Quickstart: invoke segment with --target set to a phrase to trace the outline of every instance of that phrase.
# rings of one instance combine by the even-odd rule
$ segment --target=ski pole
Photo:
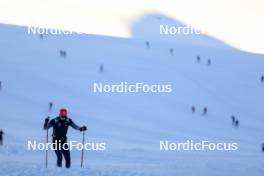
[[[46,163],[45,164],[46,164],[46,169],[48,165],[48,148],[46,148],[46,152],[45,152],[45,160],[46,160]],[[48,143],[48,126],[47,126],[47,129],[46,129],[46,147]],[[49,117],[48,118],[49,119]],[[48,125],[48,124],[47,125]]]
[[[46,147],[46,167],[47,169],[48,161],[48,149]],[[48,127],[46,130],[46,145],[48,142]]]
[[[84,153],[84,140],[85,132],[83,130],[83,136],[82,143],[83,145],[81,157],[81,169],[83,167],[83,163]]]

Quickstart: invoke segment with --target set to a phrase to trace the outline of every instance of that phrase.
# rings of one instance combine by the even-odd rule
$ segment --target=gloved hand
[[[80,131],[86,131],[88,129],[86,128],[88,127],[84,126],[80,128]]]
[[[50,119],[49,115],[46,119],[45,117],[45,123],[46,125],[49,121],[49,117]]]
[[[49,115],[46,119],[45,117],[44,129],[46,129],[48,125],[49,121],[49,117],[50,119]]]

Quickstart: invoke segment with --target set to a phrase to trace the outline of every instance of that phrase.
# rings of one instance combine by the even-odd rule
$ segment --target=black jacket
[[[57,117],[53,119],[46,124],[45,122],[44,126],[44,129],[50,129],[48,128],[53,127],[53,138],[57,139],[61,139],[64,140],[67,138],[67,133],[69,125],[70,126],[75,129],[78,130],[80,130],[80,127],[74,123],[71,119],[67,117],[63,120],[62,121],[60,117]]]
[[[0,139],[2,140],[4,133],[3,131],[0,131]]]

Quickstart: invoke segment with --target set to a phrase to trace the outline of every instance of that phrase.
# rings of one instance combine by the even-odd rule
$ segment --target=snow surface
[[[3,87],[0,93],[0,126],[6,134],[4,138],[4,146],[0,147],[0,176],[58,175],[129,176],[173,176],[177,175],[210,176],[264,176],[264,154],[261,150],[261,146],[264,141],[263,133],[264,113],[264,84],[260,84],[260,77],[264,72],[264,59],[263,55],[250,54],[227,47],[212,48],[204,45],[185,44],[166,42],[151,42],[149,50],[145,45],[145,41],[138,38],[125,39],[91,35],[54,36],[46,35],[41,39],[36,35],[27,35],[27,28],[5,25],[0,25],[0,78]],[[107,142],[107,150],[103,152],[85,151],[84,168],[80,168],[81,151],[72,151],[72,169],[56,168],[54,152],[49,151],[49,167],[45,169],[45,151],[27,151],[27,140],[45,141],[45,132],[42,128],[44,119],[48,115],[55,117],[60,107],[68,108],[70,117],[79,125],[87,125],[86,142]],[[117,84],[123,81],[131,83],[140,82],[152,84],[173,84],[173,92],[169,94],[139,93],[125,93],[101,94],[92,92],[92,86],[94,82],[99,82]],[[197,141],[204,140],[215,142],[237,142],[240,150],[231,152],[215,151],[159,151],[159,140],[165,140],[183,142],[192,139]],[[81,141],[82,137],[81,133],[70,128],[68,138]],[[235,115],[240,121],[240,126],[236,129],[231,124],[230,115]],[[67,58],[63,59],[58,55],[61,49],[67,51]],[[53,112],[48,112],[48,104],[52,100],[55,106]],[[204,106],[208,106],[208,114],[205,118],[201,112]],[[196,105],[197,112],[193,115],[190,110],[191,105]],[[103,62],[105,69],[103,73],[99,73],[99,66]],[[209,57],[212,61],[212,65],[208,67],[206,62]],[[196,62],[197,54],[202,58],[201,63]],[[174,54],[170,55],[169,48],[174,48]]]

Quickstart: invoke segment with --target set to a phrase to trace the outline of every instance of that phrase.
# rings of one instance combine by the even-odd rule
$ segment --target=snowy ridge
[[[132,28],[132,36],[135,38],[148,40],[157,42],[162,43],[162,42],[183,45],[198,45],[205,46],[209,48],[223,48],[227,49],[228,45],[222,41],[221,41],[210,36],[207,36],[204,32],[197,28],[188,24],[184,24],[183,22],[178,21],[174,19],[158,13],[151,13],[143,16],[133,23]],[[173,28],[177,30],[178,34],[169,33],[169,35],[163,31],[169,31],[171,30],[163,30]],[[184,28],[182,27],[187,27],[187,30],[184,31],[190,34],[187,35],[179,28]],[[160,26],[163,26],[161,31],[163,32],[160,35]],[[194,30],[198,30],[199,34],[195,33]]]

